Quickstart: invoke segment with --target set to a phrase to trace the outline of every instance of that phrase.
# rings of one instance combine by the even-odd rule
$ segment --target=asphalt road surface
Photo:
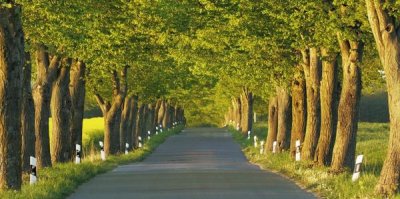
[[[315,198],[314,194],[304,191],[292,182],[276,174],[262,170],[248,162],[241,151],[240,147],[233,139],[230,134],[223,129],[208,128],[185,129],[181,134],[170,137],[142,162],[121,166],[107,173],[97,176],[88,182],[80,186],[69,198],[74,199],[122,199],[127,198],[136,199],[272,199],[276,198],[291,199]]]

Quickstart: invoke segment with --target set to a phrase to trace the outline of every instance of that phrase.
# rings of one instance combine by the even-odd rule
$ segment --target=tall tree
[[[385,195],[393,195],[399,188],[400,174],[400,104],[398,103],[400,100],[400,77],[398,72],[400,67],[400,45],[399,41],[398,6],[392,1],[387,1],[379,0],[375,1],[371,0],[366,0],[366,4],[368,13],[368,17],[371,29],[374,36],[378,52],[385,72],[387,85],[390,123],[390,134],[387,153],[376,190],[379,193]]]
[[[318,49],[314,47],[307,50],[303,50],[302,53],[303,59],[303,63],[302,63],[304,71],[306,83],[307,107],[307,115],[306,130],[303,147],[301,153],[302,159],[307,160],[311,160],[313,159],[319,135],[320,113],[320,97],[319,93],[320,81],[321,65],[318,56]]]
[[[72,155],[71,150],[76,148],[71,148],[71,138],[69,129],[70,125],[71,116],[70,112],[71,106],[71,101],[69,89],[71,60],[70,58],[63,58],[57,69],[56,79],[54,81],[52,87],[51,104],[52,124],[51,151],[51,159],[53,164],[59,162],[66,162],[70,160]]]
[[[51,86],[55,78],[60,61],[60,57],[56,55],[52,56],[51,61],[49,59],[49,55],[44,45],[39,43],[36,47],[36,59],[37,75],[36,82],[33,87],[33,96],[35,107],[35,149],[37,161],[37,167],[39,168],[51,166],[50,146],[49,137],[49,123],[50,110],[51,90]]]
[[[74,60],[71,66],[70,73],[70,81],[69,90],[71,98],[71,118],[70,127],[71,145],[71,149],[75,149],[76,144],[82,145],[82,131],[83,127],[84,109],[86,89],[85,88],[86,81],[85,78],[86,68],[86,64],[82,61]],[[72,154],[72,158],[76,157],[75,156],[74,150],[71,150]]]
[[[22,181],[21,164],[21,131],[20,133],[21,121],[22,86],[24,59],[24,34],[22,29],[21,16],[21,6],[15,4],[11,1],[10,6],[0,5],[0,72],[2,77],[0,79],[0,105],[1,109],[0,114],[0,183],[0,189],[20,189]]]
[[[21,112],[21,124],[22,146],[21,150],[22,168],[23,171],[30,171],[30,156],[35,156],[35,112],[34,103],[32,95],[32,88],[31,84],[32,68],[31,57],[30,53],[26,52],[25,55],[25,62],[23,70],[23,98]]]
[[[315,162],[320,165],[329,165],[332,157],[333,146],[334,142],[336,126],[336,100],[337,70],[336,61],[337,57],[335,53],[331,53],[326,48],[321,49],[322,65],[322,74],[320,91],[321,115],[321,120],[320,135],[317,146],[314,159]]]

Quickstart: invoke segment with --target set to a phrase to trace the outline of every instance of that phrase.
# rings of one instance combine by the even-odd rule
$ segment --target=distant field
[[[376,93],[362,96],[360,102],[360,116],[359,120],[363,122],[389,122],[388,104],[388,100],[387,93],[385,92],[378,92]]]
[[[104,137],[104,121],[102,117],[97,117],[93,118],[83,119],[83,135],[82,140],[83,150],[84,154],[89,154],[93,152],[93,150],[97,149],[99,141],[102,141]],[[52,124],[51,117],[49,121],[50,136],[51,136],[52,128]]]
[[[319,193],[325,198],[341,198],[345,199],[354,198],[377,198],[373,195],[373,191],[378,179],[386,153],[386,148],[388,140],[389,130],[387,123],[367,123],[361,122],[359,125],[357,148],[356,154],[364,154],[364,163],[362,167],[362,174],[360,180],[354,183],[351,180],[351,172],[338,175],[333,175],[328,172],[330,168],[324,167],[310,167],[309,165],[296,163],[290,158],[287,152],[277,155],[273,155],[267,158],[265,155],[259,155],[259,149],[255,149],[252,145],[253,143],[244,138],[237,132],[234,133],[235,137],[242,146],[245,154],[249,160],[260,165],[265,168],[280,172],[294,179],[302,184],[307,188]],[[265,140],[267,129],[267,123],[257,123],[254,130],[256,135]],[[400,199],[400,194],[395,197]]]

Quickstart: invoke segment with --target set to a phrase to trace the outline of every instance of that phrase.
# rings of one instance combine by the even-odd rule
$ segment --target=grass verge
[[[341,198],[345,199],[356,198],[380,198],[374,194],[374,188],[378,181],[383,162],[386,155],[386,151],[389,134],[389,128],[387,123],[359,123],[356,154],[364,154],[364,162],[362,166],[362,171],[360,179],[352,183],[350,171],[337,175],[329,174],[329,167],[309,166],[312,164],[303,162],[297,163],[291,158],[288,152],[284,152],[280,154],[268,154],[260,155],[259,150],[261,149],[253,147],[253,139],[249,140],[239,132],[230,127],[230,129],[235,139],[242,147],[243,152],[249,161],[260,166],[261,168],[270,170],[284,175],[298,183],[304,188],[313,192],[323,198]],[[267,123],[257,123],[254,127],[254,135],[257,135],[262,140],[266,138],[267,132]],[[400,193],[393,197],[400,198]]]
[[[70,194],[80,185],[97,175],[111,170],[119,165],[121,165],[140,161],[152,152],[155,148],[166,140],[170,136],[178,133],[183,129],[183,125],[152,137],[151,139],[144,144],[143,148],[135,150],[126,155],[108,156],[106,161],[100,160],[100,154],[98,153],[94,156],[86,157],[81,164],[77,165],[73,163],[63,163],[57,164],[50,168],[46,168],[38,171],[38,183],[32,186],[27,184],[29,176],[24,176],[24,181],[25,183],[20,191],[10,191],[0,192],[0,198],[5,199],[59,199],[64,198]],[[85,140],[83,145],[85,146]]]

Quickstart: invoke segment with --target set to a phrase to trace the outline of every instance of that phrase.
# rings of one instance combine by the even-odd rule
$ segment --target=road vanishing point
[[[248,162],[241,150],[240,146],[235,142],[230,133],[224,129],[212,128],[191,128],[181,133],[170,137],[142,162],[120,166],[109,172],[97,176],[79,187],[73,194],[67,198],[72,199],[168,199],[292,199],[304,199],[317,198],[312,194],[302,189],[291,181],[277,174],[260,169],[259,167]]]

